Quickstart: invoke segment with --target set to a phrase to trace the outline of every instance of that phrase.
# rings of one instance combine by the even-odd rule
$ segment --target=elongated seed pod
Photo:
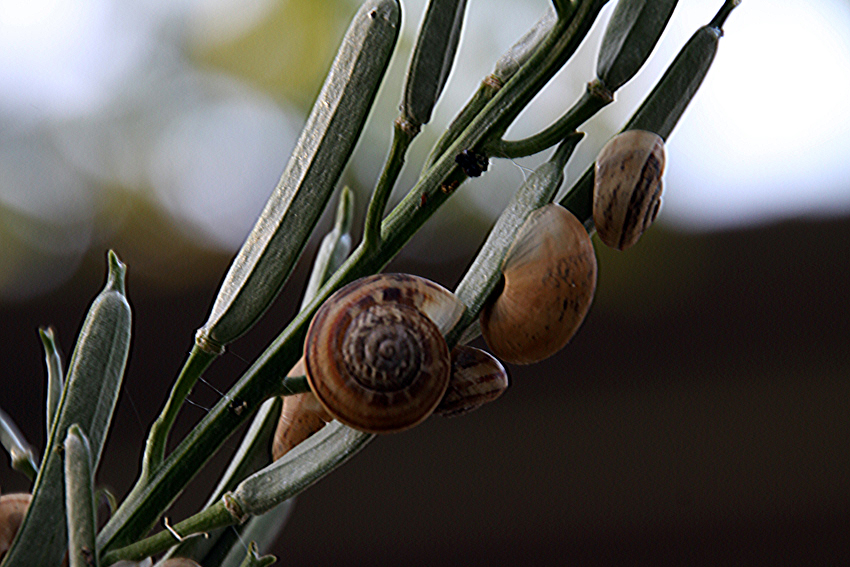
[[[397,0],[366,0],[352,21],[328,76],[281,178],[248,238],[235,258],[224,280],[207,321],[196,334],[196,344],[211,352],[220,352],[224,347],[247,331],[265,311],[279,292],[291,272],[332,192],[361,132],[384,74],[397,39],[400,19],[400,8]]]
[[[68,523],[69,567],[89,567],[95,551],[96,517],[95,506],[94,485],[91,466],[91,454],[88,440],[84,432],[74,423],[68,429],[68,433],[64,441],[66,518]]]
[[[452,68],[461,31],[467,0],[431,0],[428,4],[409,67],[401,108],[403,119],[416,129],[429,122],[433,108],[440,96]]]
[[[608,90],[615,91],[632,78],[648,58],[669,21],[678,0],[619,0],[606,28],[600,47],[597,62],[597,76]]]
[[[65,514],[56,512],[64,510],[64,464],[60,449],[68,429],[74,423],[87,432],[92,456],[92,470],[96,470],[117,400],[129,351],[131,327],[131,311],[125,295],[125,280],[126,268],[111,250],[109,256],[109,273],[106,286],[91,305],[77,340],[69,366],[68,376],[59,405],[59,411],[45,451],[45,457],[35,483],[32,502],[18,537],[6,559],[7,565],[59,565],[67,548]]]

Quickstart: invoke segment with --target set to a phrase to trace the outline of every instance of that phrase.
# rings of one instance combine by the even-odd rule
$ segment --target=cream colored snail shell
[[[549,357],[566,345],[578,329],[588,311],[595,291],[597,270],[596,257],[590,238],[581,222],[571,213],[558,204],[549,204],[533,212],[521,227],[505,258],[502,267],[504,285],[494,299],[485,304],[480,317],[482,333],[489,348],[498,359],[514,364],[531,364]]]
[[[305,342],[305,359],[307,379],[314,394],[328,413],[340,422],[362,431],[381,433],[404,430],[421,422],[431,414],[446,392],[451,368],[450,354],[443,335],[459,318],[464,308],[462,302],[446,289],[423,278],[404,274],[380,274],[352,282],[332,295],[317,312],[310,325]]]
[[[297,395],[284,396],[281,412],[273,439],[272,448],[272,456],[275,461],[313,434],[318,431],[327,423],[332,420],[331,416],[326,412],[312,392],[305,392]],[[307,374],[303,356],[288,374],[290,376],[302,376]]]
[[[609,247],[624,250],[635,244],[643,232],[647,230],[657,216],[663,187],[662,176],[665,165],[665,152],[663,139],[655,133],[639,130],[628,130],[614,137],[603,147],[596,159],[593,200],[593,220],[600,238]]]
[[[0,496],[0,561],[6,555],[16,534],[22,523],[31,500],[31,494],[25,493],[13,493]]]
[[[458,345],[451,352],[452,368],[450,382],[445,395],[433,413],[446,417],[454,417],[468,413],[499,397],[508,388],[508,375],[502,364],[495,358],[485,351],[464,345]]]

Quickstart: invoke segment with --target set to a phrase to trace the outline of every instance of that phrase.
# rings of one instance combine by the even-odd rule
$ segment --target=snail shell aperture
[[[483,307],[480,318],[482,333],[490,349],[497,358],[513,364],[530,364],[549,357],[566,345],[578,329],[588,311],[595,291],[597,268],[595,253],[590,238],[582,224],[573,214],[557,204],[549,204],[533,212],[521,227],[503,262],[502,269],[504,284],[498,295]]]
[[[665,167],[665,153],[663,139],[655,133],[639,130],[628,130],[614,137],[603,147],[596,159],[593,201],[593,220],[600,238],[609,247],[624,250],[635,244],[645,230],[651,225],[658,213],[663,186],[661,178]]]
[[[380,433],[403,430],[418,424],[430,415],[444,395],[448,384],[451,366],[448,347],[442,335],[460,318],[464,308],[462,302],[446,289],[423,278],[402,274],[380,274],[352,282],[332,295],[316,313],[308,331],[305,343],[306,374],[313,393],[328,413],[340,422],[362,431]]]

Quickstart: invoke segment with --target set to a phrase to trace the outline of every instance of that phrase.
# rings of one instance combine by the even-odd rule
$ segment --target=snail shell
[[[326,412],[312,392],[303,393],[283,397],[281,413],[273,439],[272,450],[273,460],[277,460],[297,445],[319,430],[327,423],[332,420],[331,416]],[[302,376],[307,373],[303,356],[288,374],[290,376]]]
[[[655,133],[639,130],[630,130],[613,137],[603,148],[596,159],[593,201],[593,220],[600,238],[609,247],[625,250],[637,242],[643,232],[649,228],[658,213],[663,185],[661,178],[665,167],[665,153],[663,139]]]
[[[530,364],[549,357],[566,345],[578,329],[589,309],[595,289],[597,270],[596,259],[591,240],[581,222],[571,213],[558,204],[549,204],[533,212],[521,227],[503,262],[502,269],[504,284],[498,295],[483,307],[480,318],[482,333],[493,354],[500,359],[513,364]]]
[[[29,493],[14,493],[0,496],[0,561],[5,556],[14,538],[22,523],[32,497]]]
[[[463,345],[453,348],[451,355],[452,369],[450,381],[446,393],[434,413],[446,417],[459,416],[474,410],[499,397],[508,388],[508,376],[502,364],[488,353],[479,349]]]
[[[399,431],[417,425],[431,414],[445,393],[449,380],[451,364],[448,347],[442,335],[460,318],[465,306],[451,292],[423,278],[402,274],[380,274],[352,282],[331,296],[316,313],[308,331],[305,343],[305,361],[308,381],[321,406],[337,420],[358,430],[376,433]]]

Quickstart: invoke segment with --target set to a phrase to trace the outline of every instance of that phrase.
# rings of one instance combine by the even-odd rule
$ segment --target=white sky
[[[303,117],[289,115],[251,87],[198,71],[181,61],[180,44],[203,29],[212,37],[242,33],[266,13],[270,0],[138,0],[0,0],[0,205],[51,221],[62,218],[77,224],[95,219],[97,207],[78,174],[150,185],[163,207],[224,247],[237,247],[285,163],[277,151],[259,152],[271,140],[294,139]],[[661,220],[683,228],[708,229],[814,214],[846,214],[850,207],[850,4],[834,0],[744,0],[728,20],[718,57],[700,93],[669,141],[667,178]],[[522,4],[505,0],[472,0],[460,60],[434,121],[447,120],[491,67],[495,49],[505,49],[548,5],[544,0]],[[620,106],[601,115],[616,130],[692,32],[711,18],[722,1],[682,0],[651,64],[617,95]],[[109,124],[116,99],[134,100],[142,115],[137,123]],[[404,1],[406,29],[416,30],[425,1]],[[564,94],[555,87],[534,104],[554,106],[551,117],[563,112]],[[585,57],[590,63],[578,66],[580,87],[593,75],[593,57]],[[247,206],[226,206],[240,180],[238,189]],[[152,70],[171,69],[167,84],[159,84]],[[480,15],[489,15],[502,24],[472,25]],[[85,132],[113,137],[96,145]],[[153,130],[158,138],[135,143]],[[180,147],[195,147],[195,151],[178,156]],[[531,130],[542,125],[528,118]],[[229,172],[226,163],[242,164]]]

